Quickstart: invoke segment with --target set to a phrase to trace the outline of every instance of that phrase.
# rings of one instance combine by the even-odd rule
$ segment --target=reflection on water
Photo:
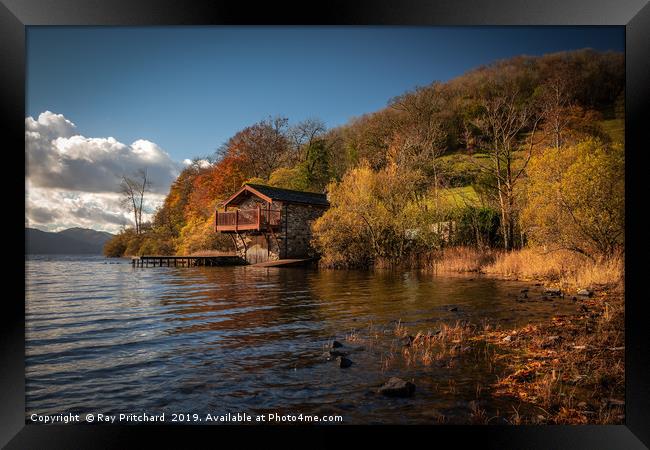
[[[384,371],[381,360],[395,337],[390,331],[398,320],[413,330],[433,328],[441,321],[490,319],[508,328],[571,309],[570,301],[516,303],[514,299],[524,284],[483,278],[434,276],[410,272],[402,273],[322,270],[291,268],[218,267],[210,268],[132,268],[128,261],[111,261],[96,257],[36,257],[26,261],[26,368],[27,414],[144,412],[190,413],[269,412],[342,415],[345,423],[432,423],[439,412],[453,422],[467,422],[470,401],[474,399],[477,385],[488,386],[497,377],[474,358],[466,358],[453,368],[392,366]],[[355,365],[344,371],[322,357],[324,347],[332,338],[342,340],[353,331],[363,336],[370,324],[385,335],[377,344],[351,356]],[[375,388],[392,375],[414,380],[418,388],[412,399],[391,399],[374,394]],[[509,408],[495,400],[487,409]]]

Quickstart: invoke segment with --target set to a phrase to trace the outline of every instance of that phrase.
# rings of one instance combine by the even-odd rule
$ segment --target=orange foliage
[[[217,203],[227,198],[230,194],[241,186],[246,179],[241,167],[241,161],[239,157],[227,155],[218,163],[208,168],[202,170],[194,179],[192,183],[192,191],[185,209],[185,215],[187,220],[200,217],[204,218],[213,214]]]

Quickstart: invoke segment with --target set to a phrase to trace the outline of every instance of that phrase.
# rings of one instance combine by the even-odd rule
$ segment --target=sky
[[[151,212],[159,205],[186,160],[209,155],[238,131],[269,116],[283,115],[293,123],[312,117],[321,118],[329,128],[346,123],[349,119],[384,107],[391,98],[417,86],[450,79],[479,66],[517,55],[536,55],[583,48],[623,51],[625,37],[623,27],[142,27],[27,27],[26,149],[28,164],[26,175],[27,226],[52,231],[79,226],[114,232],[130,220],[116,193],[120,172],[137,164],[148,166],[155,186],[146,209]]]

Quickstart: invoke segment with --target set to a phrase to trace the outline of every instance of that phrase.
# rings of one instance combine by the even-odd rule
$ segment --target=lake
[[[505,328],[523,325],[576,309],[570,300],[515,302],[521,289],[528,286],[533,294],[540,286],[476,276],[442,276],[416,272],[338,271],[307,268],[209,267],[181,268],[133,268],[128,260],[70,256],[29,256],[26,261],[26,413],[48,414],[71,413],[186,413],[211,414],[262,413],[340,415],[347,424],[386,423],[435,423],[442,414],[448,423],[467,423],[477,389],[482,389],[482,405],[489,413],[513,409],[507,400],[489,397],[489,386],[499,374],[499,368],[489,367],[477,357],[462,358],[452,367],[408,365],[396,358],[390,365],[386,363],[402,342],[393,332],[398,322],[412,330],[435,330],[443,322],[469,321],[479,323],[486,320]],[[377,387],[393,375],[415,382],[417,389],[413,398],[388,398],[376,393]],[[322,355],[334,338],[350,346],[367,345],[349,355],[354,365],[344,370]],[[354,335],[354,343],[345,340]]]

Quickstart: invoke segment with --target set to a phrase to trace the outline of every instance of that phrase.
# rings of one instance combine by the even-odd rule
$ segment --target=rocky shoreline
[[[393,333],[401,341],[401,349],[393,356],[402,358],[409,365],[416,364],[426,367],[435,363],[437,367],[451,367],[466,354],[476,358],[477,348],[489,348],[483,353],[489,364],[500,367],[497,381],[489,386],[487,395],[526,404],[525,409],[507,417],[493,416],[489,418],[476,401],[467,423],[552,424],[624,424],[624,297],[622,288],[613,286],[571,291],[531,282],[531,288],[521,289],[513,300],[517,302],[555,301],[574,302],[575,313],[554,315],[550,320],[506,330],[484,324],[473,324],[463,320],[452,324],[443,322],[439,329],[413,332],[397,321]],[[354,366],[354,352],[364,351],[366,347],[333,341],[324,355],[327,360],[334,361],[342,370]],[[408,398],[416,395],[417,380],[406,381],[394,376],[385,380],[374,392],[390,397]],[[348,334],[347,341],[359,342],[360,337]],[[449,307],[448,311],[457,311],[458,307]]]

